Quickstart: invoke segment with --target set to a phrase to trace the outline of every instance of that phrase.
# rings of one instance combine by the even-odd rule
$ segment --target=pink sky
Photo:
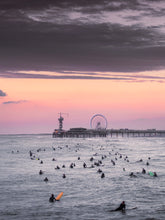
[[[108,119],[108,128],[134,128],[143,129],[148,128],[165,129],[165,100],[164,96],[165,92],[165,88],[164,83],[150,81],[140,82],[130,82],[110,80],[74,80],[26,79],[7,79],[1,78],[0,83],[2,91],[6,93],[6,96],[0,97],[0,133],[38,133],[42,132],[51,133],[56,128],[58,128],[58,122],[59,112],[70,114],[68,115],[64,114],[64,129],[68,129],[71,127],[90,127],[90,118],[95,114],[101,113]]]

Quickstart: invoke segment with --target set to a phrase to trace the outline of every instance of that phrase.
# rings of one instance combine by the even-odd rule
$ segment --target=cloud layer
[[[165,81],[165,70],[161,71],[151,71],[147,72],[147,71],[135,73],[119,73],[112,72],[84,71],[61,71],[57,72],[49,71],[27,71],[24,70],[20,71],[11,71],[4,73],[0,73],[0,77],[12,78],[27,79],[85,79],[92,80],[90,79],[97,80],[107,80],[131,82],[147,82],[145,81],[164,83]]]
[[[73,71],[110,72],[123,72],[121,73],[135,72],[135,77],[137,72],[156,70],[160,70],[165,68],[164,56],[165,52],[165,23],[164,18],[165,2],[162,0],[116,0],[107,1],[93,0],[89,1],[83,0],[72,0],[68,1],[64,0],[59,1],[53,0],[36,1],[14,0],[2,0],[0,3],[0,26],[1,30],[0,41],[0,68],[1,77],[20,77],[15,74],[8,73],[8,71],[32,70],[41,71],[63,72],[63,77],[68,79],[68,75],[65,71],[72,71],[74,77]],[[79,76],[74,78],[87,78],[92,76]],[[30,73],[26,73],[25,77],[31,77]],[[95,75],[93,79],[99,77]]]
[[[8,101],[1,103],[6,105],[7,103],[7,105],[10,104],[20,104],[28,101],[24,100],[20,100],[18,101]]]

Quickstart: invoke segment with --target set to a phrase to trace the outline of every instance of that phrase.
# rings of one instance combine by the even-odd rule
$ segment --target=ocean
[[[51,219],[66,220],[97,220],[101,219],[106,220],[114,219],[135,220],[165,220],[165,138],[157,137],[128,137],[85,138],[54,138],[50,135],[0,135],[0,220],[47,220]],[[53,193],[56,197],[61,191],[64,194],[60,200],[53,203],[49,203],[49,198]],[[119,211],[111,212],[119,206],[123,200],[126,204],[126,212]],[[152,176],[153,172],[157,172],[157,177]],[[147,171],[144,175],[142,172],[143,168]],[[44,171],[42,175],[38,174],[40,170]],[[103,172],[105,178],[101,178]],[[49,181],[43,181],[47,177]],[[62,178],[65,173],[66,178]],[[29,155],[31,150],[32,156]],[[133,172],[133,176],[129,175]]]

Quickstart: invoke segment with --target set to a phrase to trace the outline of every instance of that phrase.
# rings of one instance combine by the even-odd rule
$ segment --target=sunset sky
[[[159,0],[36,0],[0,0],[0,134],[17,133],[51,133],[58,125],[59,112],[64,113],[64,130],[73,127],[90,127],[90,118],[95,114],[102,114],[108,119],[108,128],[119,128],[142,129],[150,128],[165,129],[165,0]]]

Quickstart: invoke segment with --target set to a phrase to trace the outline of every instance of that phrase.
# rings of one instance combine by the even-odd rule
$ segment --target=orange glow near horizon
[[[165,107],[165,100],[164,96],[165,92],[165,88],[164,83],[154,82],[143,82],[139,83],[107,80],[97,80],[57,79],[13,79],[1,78],[0,81],[1,89],[8,95],[5,97],[0,97],[0,105],[1,105],[0,112],[1,115],[0,122],[11,122],[15,123],[20,122],[27,122],[32,124],[36,122],[49,122],[58,117],[58,112],[67,112],[76,116],[76,120],[79,116],[80,123],[94,113],[101,113],[112,119],[110,120],[123,120],[141,118],[164,117]],[[20,103],[14,104],[3,104],[1,103],[9,101],[20,101]],[[70,120],[71,121],[75,119]]]

